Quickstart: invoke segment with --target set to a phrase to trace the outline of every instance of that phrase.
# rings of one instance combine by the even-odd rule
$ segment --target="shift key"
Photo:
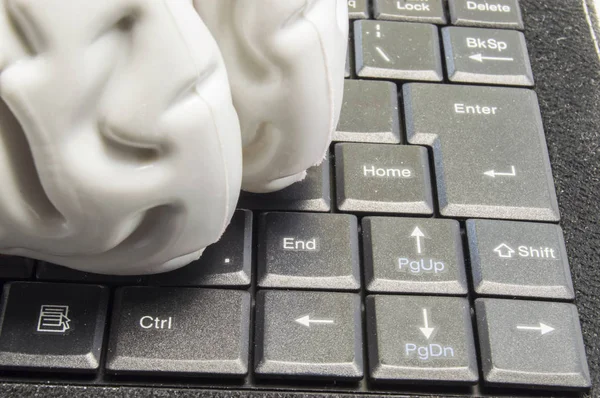
[[[412,144],[431,146],[434,158],[440,214],[447,217],[507,219],[543,221],[559,221],[559,213],[540,112],[536,95],[532,90],[513,88],[412,84],[408,84],[404,86],[405,112],[408,141]]]

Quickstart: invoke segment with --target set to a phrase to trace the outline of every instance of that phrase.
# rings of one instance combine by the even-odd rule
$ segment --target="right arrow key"
[[[567,388],[584,389],[590,387],[590,379],[576,306],[572,304],[547,302],[491,299],[477,299],[475,303],[483,374],[486,383],[495,386],[539,386],[555,388]]]

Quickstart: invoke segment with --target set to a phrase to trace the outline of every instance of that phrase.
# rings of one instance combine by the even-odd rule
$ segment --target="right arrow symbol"
[[[433,328],[429,327],[428,313],[427,309],[423,309],[424,327],[420,327],[420,329],[424,336],[428,339],[430,338],[435,329],[436,328]]]
[[[520,330],[537,331],[539,331],[541,335],[544,335],[551,332],[555,330],[554,328],[541,322],[540,321],[539,326],[528,326],[518,325],[516,328]]]

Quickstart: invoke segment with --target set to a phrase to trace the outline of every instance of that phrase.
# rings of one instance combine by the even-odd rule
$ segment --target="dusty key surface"
[[[499,30],[472,28],[449,27],[442,29],[442,33],[449,81],[453,82],[476,83],[516,86],[534,86],[534,80],[524,35],[520,32],[505,30]]]
[[[550,224],[487,220],[468,220],[466,224],[474,288],[479,295],[492,296],[530,297],[573,300],[574,292],[562,230],[559,226]]]
[[[401,127],[399,118],[398,95],[396,85],[390,82],[359,80],[349,80],[345,81],[343,104],[339,122],[333,138],[334,141],[385,143],[401,143]]]
[[[493,299],[477,299],[475,303],[482,359],[483,374],[486,382],[495,385],[562,387],[567,388],[589,388],[590,378],[576,305],[561,303]]]
[[[258,283],[260,287],[327,289],[357,291],[360,286],[360,276],[357,221],[356,216],[341,214],[279,213],[268,213],[261,216],[259,226],[259,250],[257,259]]]
[[[453,25],[464,26],[471,26],[499,28],[523,29],[523,23],[518,0],[495,0],[492,2],[485,0],[448,0],[448,4],[451,16],[451,21]]]
[[[322,292],[280,291],[259,291],[257,298],[256,308],[255,357],[255,372],[261,377],[270,377],[283,376],[291,378],[345,380],[360,380],[363,376],[361,305],[359,294]]]
[[[250,293],[243,291],[191,288],[170,288],[129,287],[118,289],[115,295],[106,367],[109,372],[116,374],[132,373],[141,374],[164,374],[215,375],[231,377],[244,377],[248,371],[248,359],[250,320]]]
[[[438,29],[435,25],[400,22],[376,21],[357,21],[354,23],[356,74],[361,77],[402,80],[435,81],[443,81],[443,76]]]
[[[433,151],[440,211],[443,216],[452,217],[555,221],[559,221],[559,212],[536,93],[530,90],[511,88],[441,85],[412,83],[403,86],[408,141],[412,144],[429,145]]]
[[[433,213],[432,191],[428,158],[426,149],[422,147],[374,144],[335,144],[336,166],[337,204],[339,209],[343,211],[371,212],[380,213],[384,212],[429,215]]]
[[[15,282],[5,284],[2,299],[3,306],[0,316],[0,368],[12,370],[35,370],[48,369],[75,372],[96,372],[100,366],[100,359],[106,319],[109,294],[109,288],[95,285],[61,284],[53,283]]]
[[[365,280],[369,292],[392,292],[466,295],[468,290],[464,264],[464,258],[459,223],[453,220],[385,217],[365,217],[362,221]]]
[[[374,0],[373,6],[374,8],[374,15],[376,19],[427,23],[446,24],[446,17],[442,0],[428,0],[424,1],[404,0]]]
[[[473,384],[478,380],[478,376],[469,305],[467,299],[452,297],[403,296],[389,296],[378,295],[367,297],[366,303],[367,319],[367,334],[369,353],[370,377],[376,381],[396,382],[417,381],[450,384]]]

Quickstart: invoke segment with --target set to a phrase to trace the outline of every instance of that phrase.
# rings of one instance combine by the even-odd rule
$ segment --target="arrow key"
[[[453,82],[478,83],[519,86],[534,86],[534,80],[524,36],[521,32],[505,30],[494,30],[490,29],[450,27],[442,29],[442,33],[449,80]]]
[[[369,352],[370,377],[377,382],[404,382],[408,381],[433,382],[444,384],[474,384],[478,379],[477,364],[472,332],[469,303],[465,298],[453,297],[398,296],[377,295],[366,297],[368,353]]]
[[[576,305],[571,304],[533,301],[522,301],[503,299],[477,299],[475,303],[480,346],[483,375],[487,384],[495,386],[514,386],[586,389],[590,387],[590,379]]]
[[[256,311],[256,324],[255,373],[264,378],[283,376],[302,379],[360,380],[363,375],[361,316],[360,298],[357,294],[343,293],[288,291],[260,291],[257,296]]]

